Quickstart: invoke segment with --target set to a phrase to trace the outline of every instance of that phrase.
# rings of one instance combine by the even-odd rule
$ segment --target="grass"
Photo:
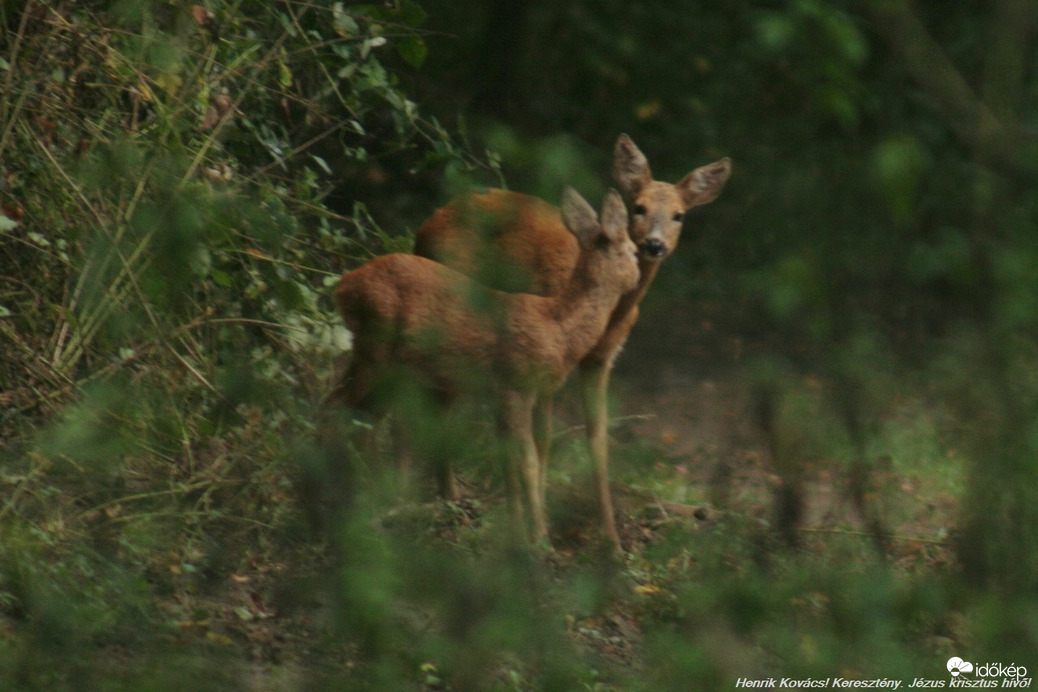
[[[729,689],[738,677],[940,677],[941,661],[993,639],[985,625],[998,606],[963,589],[953,543],[962,494],[965,457],[949,444],[948,418],[932,405],[907,399],[889,410],[871,447],[877,459],[872,499],[891,532],[891,554],[881,559],[845,499],[842,461],[812,463],[799,549],[784,548],[772,528],[771,494],[779,480],[762,437],[746,436],[740,415],[665,419],[643,414],[658,396],[620,387],[623,415],[615,419],[613,444],[621,532],[629,553],[616,562],[601,545],[581,429],[572,425],[557,436],[549,495],[556,551],[546,555],[517,548],[508,538],[508,517],[494,460],[474,453],[461,468],[468,497],[454,504],[432,501],[430,485],[420,484],[414,499],[402,499],[395,484],[362,477],[364,489],[325,531],[305,519],[321,509],[305,491],[305,470],[319,463],[304,409],[277,415],[239,407],[230,434],[176,443],[179,415],[124,405],[125,389],[98,389],[6,464],[9,491],[1,519],[5,568],[0,577],[0,651],[7,681],[15,687],[68,686],[81,679],[113,686],[198,684],[207,689],[234,688],[246,673],[255,686],[337,685],[427,689]],[[728,499],[705,520],[665,509],[659,502],[699,504],[720,494]],[[727,445],[703,444],[701,421],[708,418],[735,426]],[[705,412],[698,390],[680,387],[668,402]],[[714,389],[742,385],[715,379]],[[719,398],[713,404],[728,409],[733,399]]]

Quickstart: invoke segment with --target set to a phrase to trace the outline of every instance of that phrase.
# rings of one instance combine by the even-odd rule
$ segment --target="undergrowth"
[[[346,264],[409,243],[406,235],[386,230],[362,201],[330,204],[328,198],[376,174],[379,160],[401,160],[416,173],[449,165],[458,177],[493,174],[400,91],[392,70],[418,67],[424,55],[421,11],[414,3],[348,8],[342,3],[31,3],[0,8],[0,322],[0,428],[4,499],[0,514],[4,679],[17,686],[68,685],[110,674],[102,653],[144,661],[191,632],[201,645],[219,645],[227,638],[209,625],[222,619],[201,598],[254,584],[253,600],[288,563],[317,564],[295,490],[299,470],[291,455],[311,431],[310,420],[348,338],[334,316],[326,293]],[[241,624],[269,617],[263,604],[246,599],[232,619]],[[197,665],[202,680],[215,668]]]

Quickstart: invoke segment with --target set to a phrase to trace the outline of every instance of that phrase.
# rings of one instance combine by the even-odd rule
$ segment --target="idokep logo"
[[[952,676],[956,677],[963,673],[972,673],[974,669],[973,664],[958,657],[952,657],[947,662],[947,669]]]
[[[1029,687],[1031,678],[1027,678],[1028,670],[1025,666],[1019,666],[1015,662],[1007,666],[1001,663],[992,663],[974,664],[957,657],[952,657],[947,662],[947,669],[954,679],[965,673],[971,673],[976,679],[993,678],[1004,678],[1003,686],[1020,686],[1021,681],[1026,681]]]

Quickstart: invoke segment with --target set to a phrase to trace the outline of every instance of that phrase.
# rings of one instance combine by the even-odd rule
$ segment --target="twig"
[[[155,491],[124,496],[114,499],[84,510],[77,515],[77,519],[81,519],[88,514],[99,512],[111,506],[156,498],[165,496],[185,494],[209,487],[214,485],[216,481],[210,480],[196,482],[189,485],[159,491]]]
[[[659,417],[655,414],[634,414],[630,415],[610,418],[608,422],[609,426],[619,423],[630,421],[643,421],[654,420]],[[552,435],[555,440],[575,433],[586,428],[586,424],[578,424],[562,430]]]
[[[859,530],[813,527],[801,527],[796,530],[805,533],[813,533],[839,535],[845,535],[872,539],[874,535],[869,532]],[[941,540],[891,534],[886,534],[884,538],[897,541],[923,543],[945,547],[948,542]]]

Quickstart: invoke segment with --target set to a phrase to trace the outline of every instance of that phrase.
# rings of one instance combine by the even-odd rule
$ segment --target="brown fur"
[[[541,472],[533,430],[533,407],[538,397],[550,396],[601,337],[620,296],[630,291],[639,280],[635,246],[626,235],[627,215],[619,195],[613,190],[606,197],[599,225],[590,206],[572,190],[565,191],[562,212],[568,237],[578,253],[558,294],[549,297],[492,290],[439,263],[415,255],[393,254],[380,257],[343,276],[335,293],[336,304],[354,337],[354,357],[334,397],[351,408],[372,408],[371,398],[390,368],[406,366],[425,378],[430,386],[449,397],[484,387],[497,397],[503,430],[513,439],[522,461],[510,473],[512,509],[519,515],[524,494],[537,540],[547,540],[547,522],[543,504]]]
[[[536,197],[497,189],[461,196],[438,210],[423,223],[416,236],[415,254],[437,260],[494,288],[545,295],[558,295],[566,284],[579,256],[579,248],[573,235],[566,231],[558,208]],[[470,236],[473,229],[480,235],[475,243]],[[521,234],[514,229],[525,229]]]
[[[619,550],[620,546],[608,482],[608,455],[606,395],[611,368],[638,316],[638,306],[658,270],[660,261],[675,249],[687,209],[713,201],[719,195],[731,173],[731,161],[726,158],[696,169],[675,185],[653,180],[647,159],[628,136],[620,135],[614,149],[613,176],[630,199],[632,210],[628,232],[632,241],[639,247],[639,283],[620,299],[602,336],[580,363],[589,443],[595,463],[604,532]],[[496,288],[507,290],[529,290],[545,295],[557,295],[577,264],[577,249],[554,207],[536,198],[502,189],[464,195],[434,213],[417,231],[415,253],[447,264]],[[539,424],[538,441],[543,467],[546,463],[550,399],[542,399],[537,406]]]

